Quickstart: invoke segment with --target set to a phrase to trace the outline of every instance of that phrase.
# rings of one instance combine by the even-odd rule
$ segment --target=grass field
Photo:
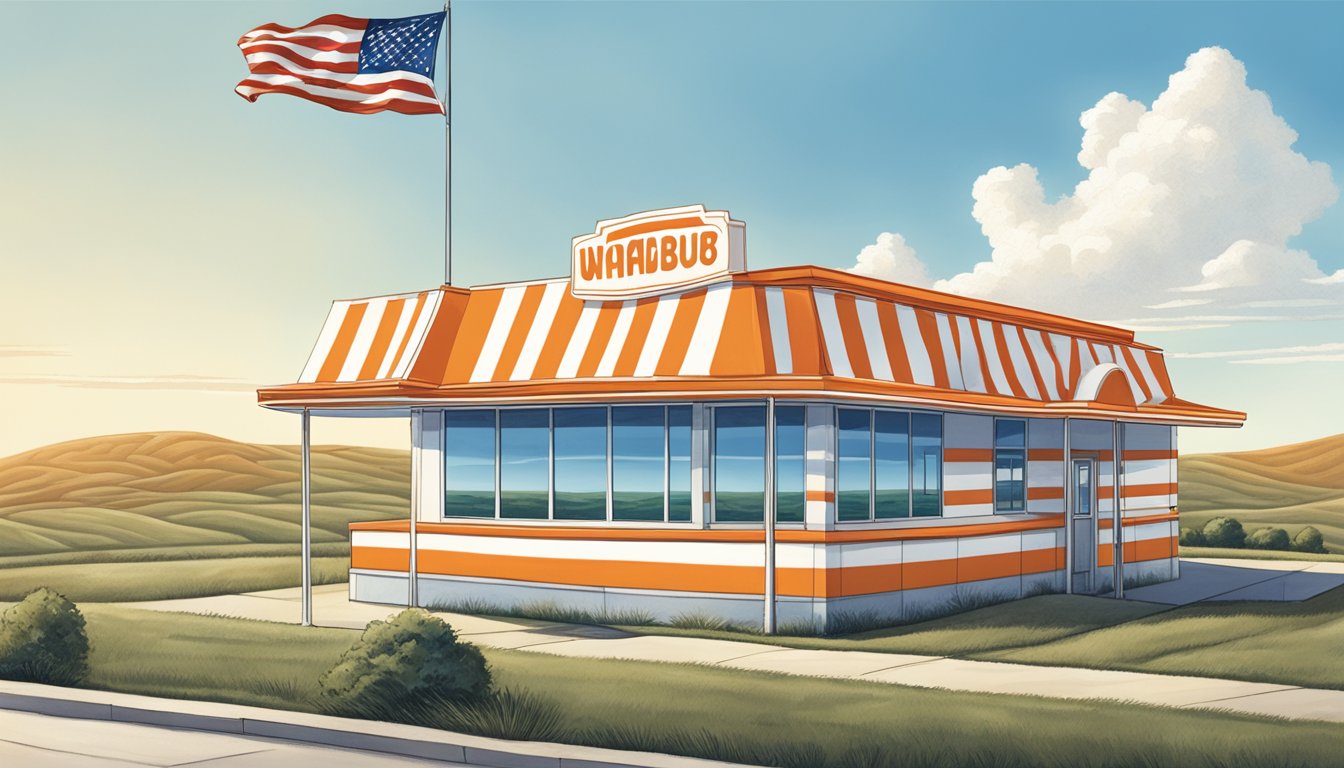
[[[653,751],[792,768],[967,766],[1010,768],[1017,766],[1303,766],[1332,764],[1344,750],[1344,729],[1331,725],[1281,721],[1219,713],[918,689],[864,682],[789,677],[686,665],[578,659],[484,649],[499,684],[533,702],[531,717],[495,718],[481,725],[493,735]],[[316,679],[356,637],[355,632],[200,616],[156,613],[106,605],[85,606],[93,648],[89,686],[103,689],[309,710],[315,709]]]

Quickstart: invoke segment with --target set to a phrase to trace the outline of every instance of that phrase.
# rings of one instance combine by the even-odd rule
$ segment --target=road
[[[441,762],[239,735],[202,732],[106,721],[83,720],[0,710],[0,765],[28,768],[128,768],[134,766],[166,767],[189,765],[196,768],[338,768],[345,766],[364,768],[408,768],[412,766],[444,766]],[[455,768],[485,768],[454,762]]]

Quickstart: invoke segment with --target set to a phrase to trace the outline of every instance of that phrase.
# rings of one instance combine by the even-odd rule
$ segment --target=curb
[[[469,763],[496,768],[745,768],[737,764],[687,757],[541,742],[523,742],[474,736],[424,727],[193,700],[182,700],[0,680],[0,711],[11,710],[58,717],[117,722],[267,738],[453,763]]]

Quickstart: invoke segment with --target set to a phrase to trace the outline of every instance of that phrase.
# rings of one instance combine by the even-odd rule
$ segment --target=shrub
[[[1241,523],[1234,518],[1226,517],[1219,517],[1211,520],[1204,527],[1202,532],[1207,546],[1225,548],[1244,548],[1246,535]]]
[[[456,633],[446,622],[419,609],[408,609],[383,621],[371,621],[360,638],[319,681],[324,707],[340,713],[385,719],[401,719],[400,712],[408,707],[431,702],[474,702],[489,696],[491,686],[491,675],[483,656],[475,646],[458,640]]]
[[[1179,535],[1179,545],[1187,547],[1199,547],[1206,546],[1206,541],[1201,531],[1195,528],[1181,527]]]
[[[0,616],[0,678],[67,686],[78,685],[87,676],[89,647],[84,618],[74,603],[49,588],[43,587],[30,593]]]
[[[1326,553],[1327,551],[1323,543],[1323,538],[1321,532],[1313,526],[1306,526],[1299,531],[1292,541],[1292,549],[1300,552],[1319,553]]]
[[[1262,527],[1251,532],[1245,539],[1246,548],[1270,550],[1290,550],[1290,539],[1284,528]]]

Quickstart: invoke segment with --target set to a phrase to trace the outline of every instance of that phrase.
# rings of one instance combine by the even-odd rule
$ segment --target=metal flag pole
[[[302,567],[301,626],[312,626],[312,583],[311,560],[311,443],[310,432],[311,414],[309,408],[303,408],[301,418],[301,558]]]
[[[764,542],[765,548],[764,559],[765,575],[763,600],[764,606],[763,629],[766,634],[775,634],[777,627],[777,618],[776,605],[777,600],[775,534],[776,519],[775,442],[775,400],[770,396],[767,400],[766,418],[765,453],[766,459],[765,478]]]
[[[451,6],[451,1],[447,0],[444,5],[445,16],[444,25],[444,73],[445,78],[444,91],[445,161],[444,190],[445,195],[445,285],[452,285],[451,182]]]

